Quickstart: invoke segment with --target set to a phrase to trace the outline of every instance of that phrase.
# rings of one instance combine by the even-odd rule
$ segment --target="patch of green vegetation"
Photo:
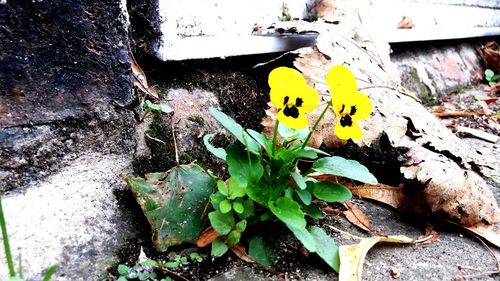
[[[205,124],[205,120],[204,120],[203,116],[199,115],[193,115],[195,116],[190,116],[188,119],[188,120],[198,124],[201,126],[203,126]]]

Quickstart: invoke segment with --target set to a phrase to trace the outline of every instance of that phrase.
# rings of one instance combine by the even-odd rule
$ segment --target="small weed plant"
[[[356,161],[330,155],[324,151],[308,146],[312,135],[327,111],[332,107],[337,119],[334,132],[341,139],[362,139],[362,130],[357,121],[367,118],[372,110],[370,99],[365,94],[358,92],[355,78],[351,71],[344,66],[338,65],[329,70],[326,79],[331,95],[331,100],[327,102],[319,117],[309,131],[307,114],[315,109],[319,102],[318,93],[308,85],[301,73],[294,69],[285,67],[276,68],[269,74],[270,100],[277,110],[274,132],[271,138],[264,134],[250,129],[244,129],[234,120],[219,110],[211,108],[210,112],[216,120],[240,142],[229,146],[224,149],[215,147],[209,143],[214,134],[205,135],[204,142],[208,150],[227,163],[229,175],[227,180],[217,180],[217,192],[210,197],[213,210],[207,215],[215,234],[211,244],[211,256],[218,257],[223,255],[230,249],[236,247],[242,242],[247,226],[257,224],[263,221],[282,223],[290,230],[309,252],[315,252],[337,272],[339,268],[338,246],[321,228],[307,225],[306,216],[316,220],[324,216],[317,202],[342,202],[351,198],[351,193],[348,188],[333,179],[337,177],[349,178],[361,182],[375,184],[377,181],[367,168]],[[272,252],[266,245],[261,236],[248,237],[248,254],[264,265],[272,265]],[[306,161],[308,165],[298,165]]]
[[[495,74],[494,71],[490,69],[486,69],[484,73],[485,77],[485,78],[490,86],[492,86],[496,84],[500,79],[500,75],[499,74]]]

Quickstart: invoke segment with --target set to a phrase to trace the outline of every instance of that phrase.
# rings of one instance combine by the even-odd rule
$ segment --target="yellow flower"
[[[307,127],[308,121],[305,113],[310,112],[316,107],[319,101],[318,93],[313,88],[309,87],[301,73],[294,69],[285,67],[278,67],[269,74],[268,82],[271,89],[270,94],[271,103],[278,108],[277,120],[289,128],[298,129],[303,129]]]
[[[346,67],[342,65],[336,65],[328,71],[326,79],[329,89],[332,95],[332,104],[335,114],[340,118],[334,129],[336,135],[341,139],[347,140],[349,138],[357,140],[362,139],[362,129],[356,121],[366,119],[370,114],[372,110],[371,102],[368,96],[358,91],[355,78],[351,71]]]

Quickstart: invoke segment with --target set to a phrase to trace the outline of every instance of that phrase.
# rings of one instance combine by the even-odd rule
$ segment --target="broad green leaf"
[[[500,75],[498,74],[496,74],[492,76],[491,79],[492,82],[496,82],[500,79]]]
[[[245,230],[247,225],[247,221],[245,219],[240,221],[236,224],[236,225],[235,229],[240,232],[246,231]]]
[[[218,180],[217,183],[217,187],[219,192],[224,195],[227,196],[228,196],[229,192],[228,188],[225,182],[221,180]]]
[[[331,267],[338,273],[340,265],[339,248],[331,237],[326,234],[324,230],[315,226],[309,227],[309,231],[314,238],[316,245],[317,254]]]
[[[238,230],[234,230],[230,232],[227,238],[227,243],[229,247],[232,247],[238,243],[239,243],[241,236],[241,232],[237,231]]]
[[[219,211],[213,211],[208,214],[208,215],[210,222],[212,226],[219,234],[224,235],[228,234],[231,231],[234,224],[235,223],[234,218],[232,214],[228,213],[225,214]]]
[[[242,202],[233,202],[232,207],[236,213],[241,214],[244,212],[244,207]]]
[[[278,132],[281,137],[282,137],[283,141],[289,143],[298,140],[306,138],[309,133],[309,127],[304,128],[306,129],[297,130],[290,128],[287,127],[281,123],[279,123],[278,126]]]
[[[313,238],[310,233],[306,229],[306,221],[304,217],[304,213],[302,212],[298,203],[287,197],[282,197],[277,200],[273,202],[269,202],[269,208],[273,214],[285,224],[294,234],[309,251],[314,252],[316,247]]]
[[[215,257],[219,257],[226,253],[228,249],[228,246],[219,238],[217,238],[212,242],[211,255]]]
[[[310,159],[316,159],[318,156],[316,152],[312,150],[308,150],[300,148],[293,149],[289,149],[282,147],[277,151],[277,153],[276,154],[278,158],[283,159],[284,162],[289,162],[294,160],[295,159],[303,158]]]
[[[155,184],[149,183],[143,179],[131,177],[126,178],[128,184],[151,226],[153,234],[153,243],[158,251],[164,252],[171,246],[187,242],[195,243],[198,238],[202,230],[204,223],[201,218],[208,200],[213,193],[216,187],[216,180],[197,164],[177,166],[168,171],[164,180],[159,181]],[[157,208],[151,209],[152,205]]]
[[[149,109],[163,112],[164,113],[169,113],[173,111],[171,107],[168,105],[164,103],[160,104],[156,104],[151,102],[148,100],[146,100],[146,104]]]
[[[270,247],[268,244],[263,241],[262,237],[258,236],[255,236],[251,238],[250,237],[249,244],[248,254],[256,260],[262,264],[266,265],[267,266],[271,266],[276,257],[276,255]]]
[[[224,214],[229,213],[232,209],[232,205],[230,201],[228,200],[223,200],[219,205],[220,212]]]
[[[254,215],[254,206],[253,202],[254,202],[252,199],[248,198],[247,200],[243,201],[243,205],[244,209],[243,213],[239,214],[239,216],[241,219],[245,219],[250,217]]]
[[[294,180],[298,186],[301,190],[305,190],[307,187],[306,182],[303,176],[300,174],[296,172],[291,172],[291,175]]]
[[[248,148],[248,150],[254,154],[260,154],[260,147],[258,143],[246,133],[242,127],[233,119],[227,115],[220,111],[212,107],[209,110],[209,111],[213,117],[227,129],[231,134],[235,136],[238,141],[239,141]]]
[[[239,180],[240,184],[245,187],[250,183],[254,183],[258,182],[260,178],[263,174],[264,170],[260,160],[258,156],[248,153],[243,149],[233,144],[234,145],[229,145],[226,149],[227,154],[226,159],[228,166],[228,170],[231,177],[231,182],[235,178]]]
[[[315,240],[313,236],[304,228],[297,228],[288,226],[288,227],[293,233],[296,237],[304,246],[308,251],[312,252],[316,252],[317,248]]]
[[[491,79],[494,75],[494,72],[490,69],[486,69],[484,73],[485,77],[485,78],[487,81],[491,81]]]
[[[319,206],[315,204],[309,204],[311,205],[303,206],[303,208],[302,208],[305,214],[315,219],[321,219],[325,216],[324,215]]]
[[[143,266],[151,266],[156,267],[158,266],[158,262],[154,260],[148,259],[146,260],[144,260],[140,262],[140,265]]]
[[[312,200],[312,195],[309,190],[307,190],[295,189],[295,191],[298,196],[301,200],[306,206],[311,204]]]
[[[120,275],[127,275],[129,271],[129,267],[123,264],[119,264],[117,270]]]
[[[238,178],[232,178],[229,180],[228,193],[228,197],[229,199],[233,199],[237,198],[242,197],[246,194],[246,185],[243,185]]]
[[[305,228],[306,223],[303,212],[302,212],[298,203],[287,197],[281,197],[273,202],[269,202],[269,207],[273,214],[279,219],[287,225],[292,226],[298,228]]]
[[[332,156],[319,159],[313,165],[312,169],[317,172],[322,174],[326,174],[344,177],[348,178],[365,183],[372,184],[377,184],[377,179],[371,174],[367,168],[358,162],[354,160],[350,160],[337,156]]]
[[[263,133],[259,133],[256,131],[249,129],[248,130],[248,134],[258,142],[265,150],[268,155],[271,155],[272,153],[272,140],[269,140],[267,136]]]
[[[352,197],[352,194],[348,188],[341,184],[333,182],[327,181],[319,182],[314,184],[313,193],[315,197],[321,200],[328,202],[342,202],[348,200]]]
[[[226,151],[222,148],[217,148],[210,143],[211,138],[215,136],[215,134],[206,134],[203,138],[203,140],[204,144],[208,151],[215,155],[217,157],[223,160],[226,160]]]

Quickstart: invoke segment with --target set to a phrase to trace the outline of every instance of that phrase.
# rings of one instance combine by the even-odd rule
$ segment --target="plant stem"
[[[276,120],[274,128],[272,143],[272,158],[274,158],[275,151],[276,145],[277,137],[279,122],[276,118]]]
[[[15,277],[15,272],[10,247],[7,233],[6,224],[3,212],[3,209],[1,201],[1,196],[0,198],[0,224],[2,235],[4,245],[5,253],[5,254],[7,261],[9,272],[10,277]]]
[[[331,100],[329,103],[328,101],[324,109],[318,118],[310,131],[301,148],[304,149],[309,141],[316,128],[323,117],[328,109],[331,103]]]

